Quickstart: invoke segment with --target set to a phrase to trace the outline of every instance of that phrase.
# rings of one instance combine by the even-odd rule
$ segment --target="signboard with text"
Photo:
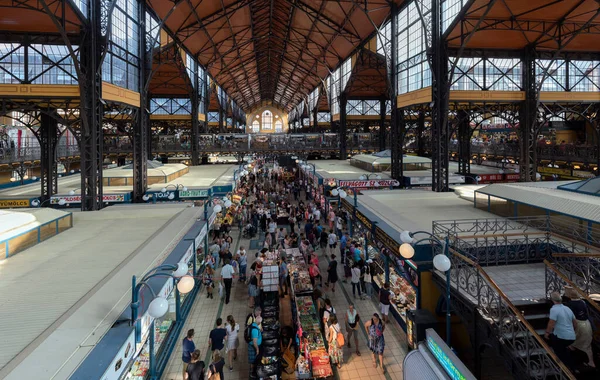
[[[396,180],[339,180],[337,184],[341,187],[367,188],[386,187],[395,187],[401,184]]]
[[[58,205],[61,200],[65,200],[66,204],[81,203],[81,195],[69,195],[67,196],[53,196],[50,201],[51,205],[52,204]],[[125,202],[125,194],[104,194],[102,200],[103,202],[118,203]]]
[[[426,343],[427,347],[431,353],[450,378],[453,380],[476,380],[476,378],[453,352],[434,330],[430,328],[426,330]]]
[[[192,189],[194,190],[189,190],[185,191],[183,190],[179,191],[179,197],[182,198],[204,198],[208,197],[209,193],[209,189]]]
[[[30,200],[28,199],[6,199],[4,200],[0,200],[0,208],[23,208],[30,207]]]

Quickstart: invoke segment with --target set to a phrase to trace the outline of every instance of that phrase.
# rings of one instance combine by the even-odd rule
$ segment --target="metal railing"
[[[590,291],[583,288],[583,289],[575,282],[572,281],[563,271],[562,264],[556,266],[545,259],[545,280],[546,294],[547,298],[550,298],[551,293],[556,291],[563,295],[566,286],[573,288],[579,295],[582,300],[586,303],[589,319],[591,324],[596,327],[595,331],[598,331],[597,327],[600,327],[600,306],[594,301],[589,298]],[[600,348],[600,333],[594,333],[593,338],[593,342],[596,348]]]
[[[0,163],[7,164],[20,162],[40,160],[41,156],[41,147],[37,146],[35,147],[9,148],[0,148]],[[77,156],[80,154],[78,146],[70,145],[71,146],[61,145],[56,146],[56,158]]]
[[[450,277],[451,288],[459,295],[474,302],[477,310],[490,325],[495,338],[508,350],[502,350],[504,356],[514,364],[513,368],[519,372],[520,378],[559,379],[575,379],[575,377],[565,365],[561,362],[548,345],[539,335],[486,272],[476,262],[461,254],[454,249],[449,248],[452,271]]]
[[[574,145],[569,144],[565,145],[541,145],[537,147],[538,158],[553,161],[557,161],[561,160],[568,161],[573,161],[596,162],[599,154],[598,147],[587,145]],[[476,143],[470,145],[470,153],[474,154],[490,156],[496,156],[519,157],[520,148],[518,144],[510,143],[494,143],[486,144]],[[449,152],[458,153],[458,143],[451,142],[449,146]],[[428,145],[425,149],[429,149]]]
[[[600,293],[600,253],[596,254],[553,254],[553,262],[560,271],[569,281],[573,283],[587,295],[594,293]]]

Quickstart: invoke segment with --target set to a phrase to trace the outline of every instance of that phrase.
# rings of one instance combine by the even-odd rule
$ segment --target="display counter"
[[[399,269],[394,266],[389,266],[389,278],[390,290],[394,295],[391,302],[391,311],[393,316],[397,319],[401,326],[406,330],[407,311],[416,309],[417,290],[413,286],[407,279],[405,273],[399,273]],[[381,262],[383,260],[378,260],[374,263],[380,268],[382,273],[373,277],[373,282],[376,288],[378,289],[382,288],[385,282],[385,272]]]
[[[303,256],[298,248],[285,249],[287,259],[288,269],[290,276],[290,281],[292,296],[295,297],[301,295],[310,295],[313,291],[313,287],[311,283],[307,265]]]
[[[320,329],[320,323],[318,313],[311,296],[297,296],[293,304],[294,308],[294,320],[296,321],[297,335],[299,339],[299,358],[297,361],[297,378],[305,379],[310,378],[325,378],[333,375],[328,353],[325,347],[324,339]]]

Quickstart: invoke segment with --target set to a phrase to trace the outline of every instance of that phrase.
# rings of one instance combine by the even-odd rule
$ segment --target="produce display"
[[[146,376],[150,366],[149,359],[149,346],[147,342],[142,351],[138,356],[134,363],[133,363],[131,368],[126,374],[124,378],[127,380],[144,380]]]
[[[298,296],[295,301],[298,327],[297,333],[300,338],[300,355],[304,357],[309,362],[313,378],[327,377],[333,375],[327,351],[325,348],[323,336],[320,330],[320,324],[317,311],[311,297],[309,296]],[[306,373],[307,368],[304,361],[298,360],[297,365],[298,373]]]
[[[287,249],[286,253],[288,264],[288,268],[290,275],[290,279],[292,295],[297,296],[303,294],[307,294],[312,293],[313,289],[310,279],[308,268],[303,256],[297,248],[292,249]]]

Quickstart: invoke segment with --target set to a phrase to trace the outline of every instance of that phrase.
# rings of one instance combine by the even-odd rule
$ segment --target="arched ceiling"
[[[263,101],[271,101],[288,112],[373,33],[390,15],[391,0],[346,0],[334,1],[312,0],[147,0],[159,18],[165,20],[164,26],[207,68],[213,77],[244,110],[253,109]],[[395,0],[400,4],[404,0]]]

